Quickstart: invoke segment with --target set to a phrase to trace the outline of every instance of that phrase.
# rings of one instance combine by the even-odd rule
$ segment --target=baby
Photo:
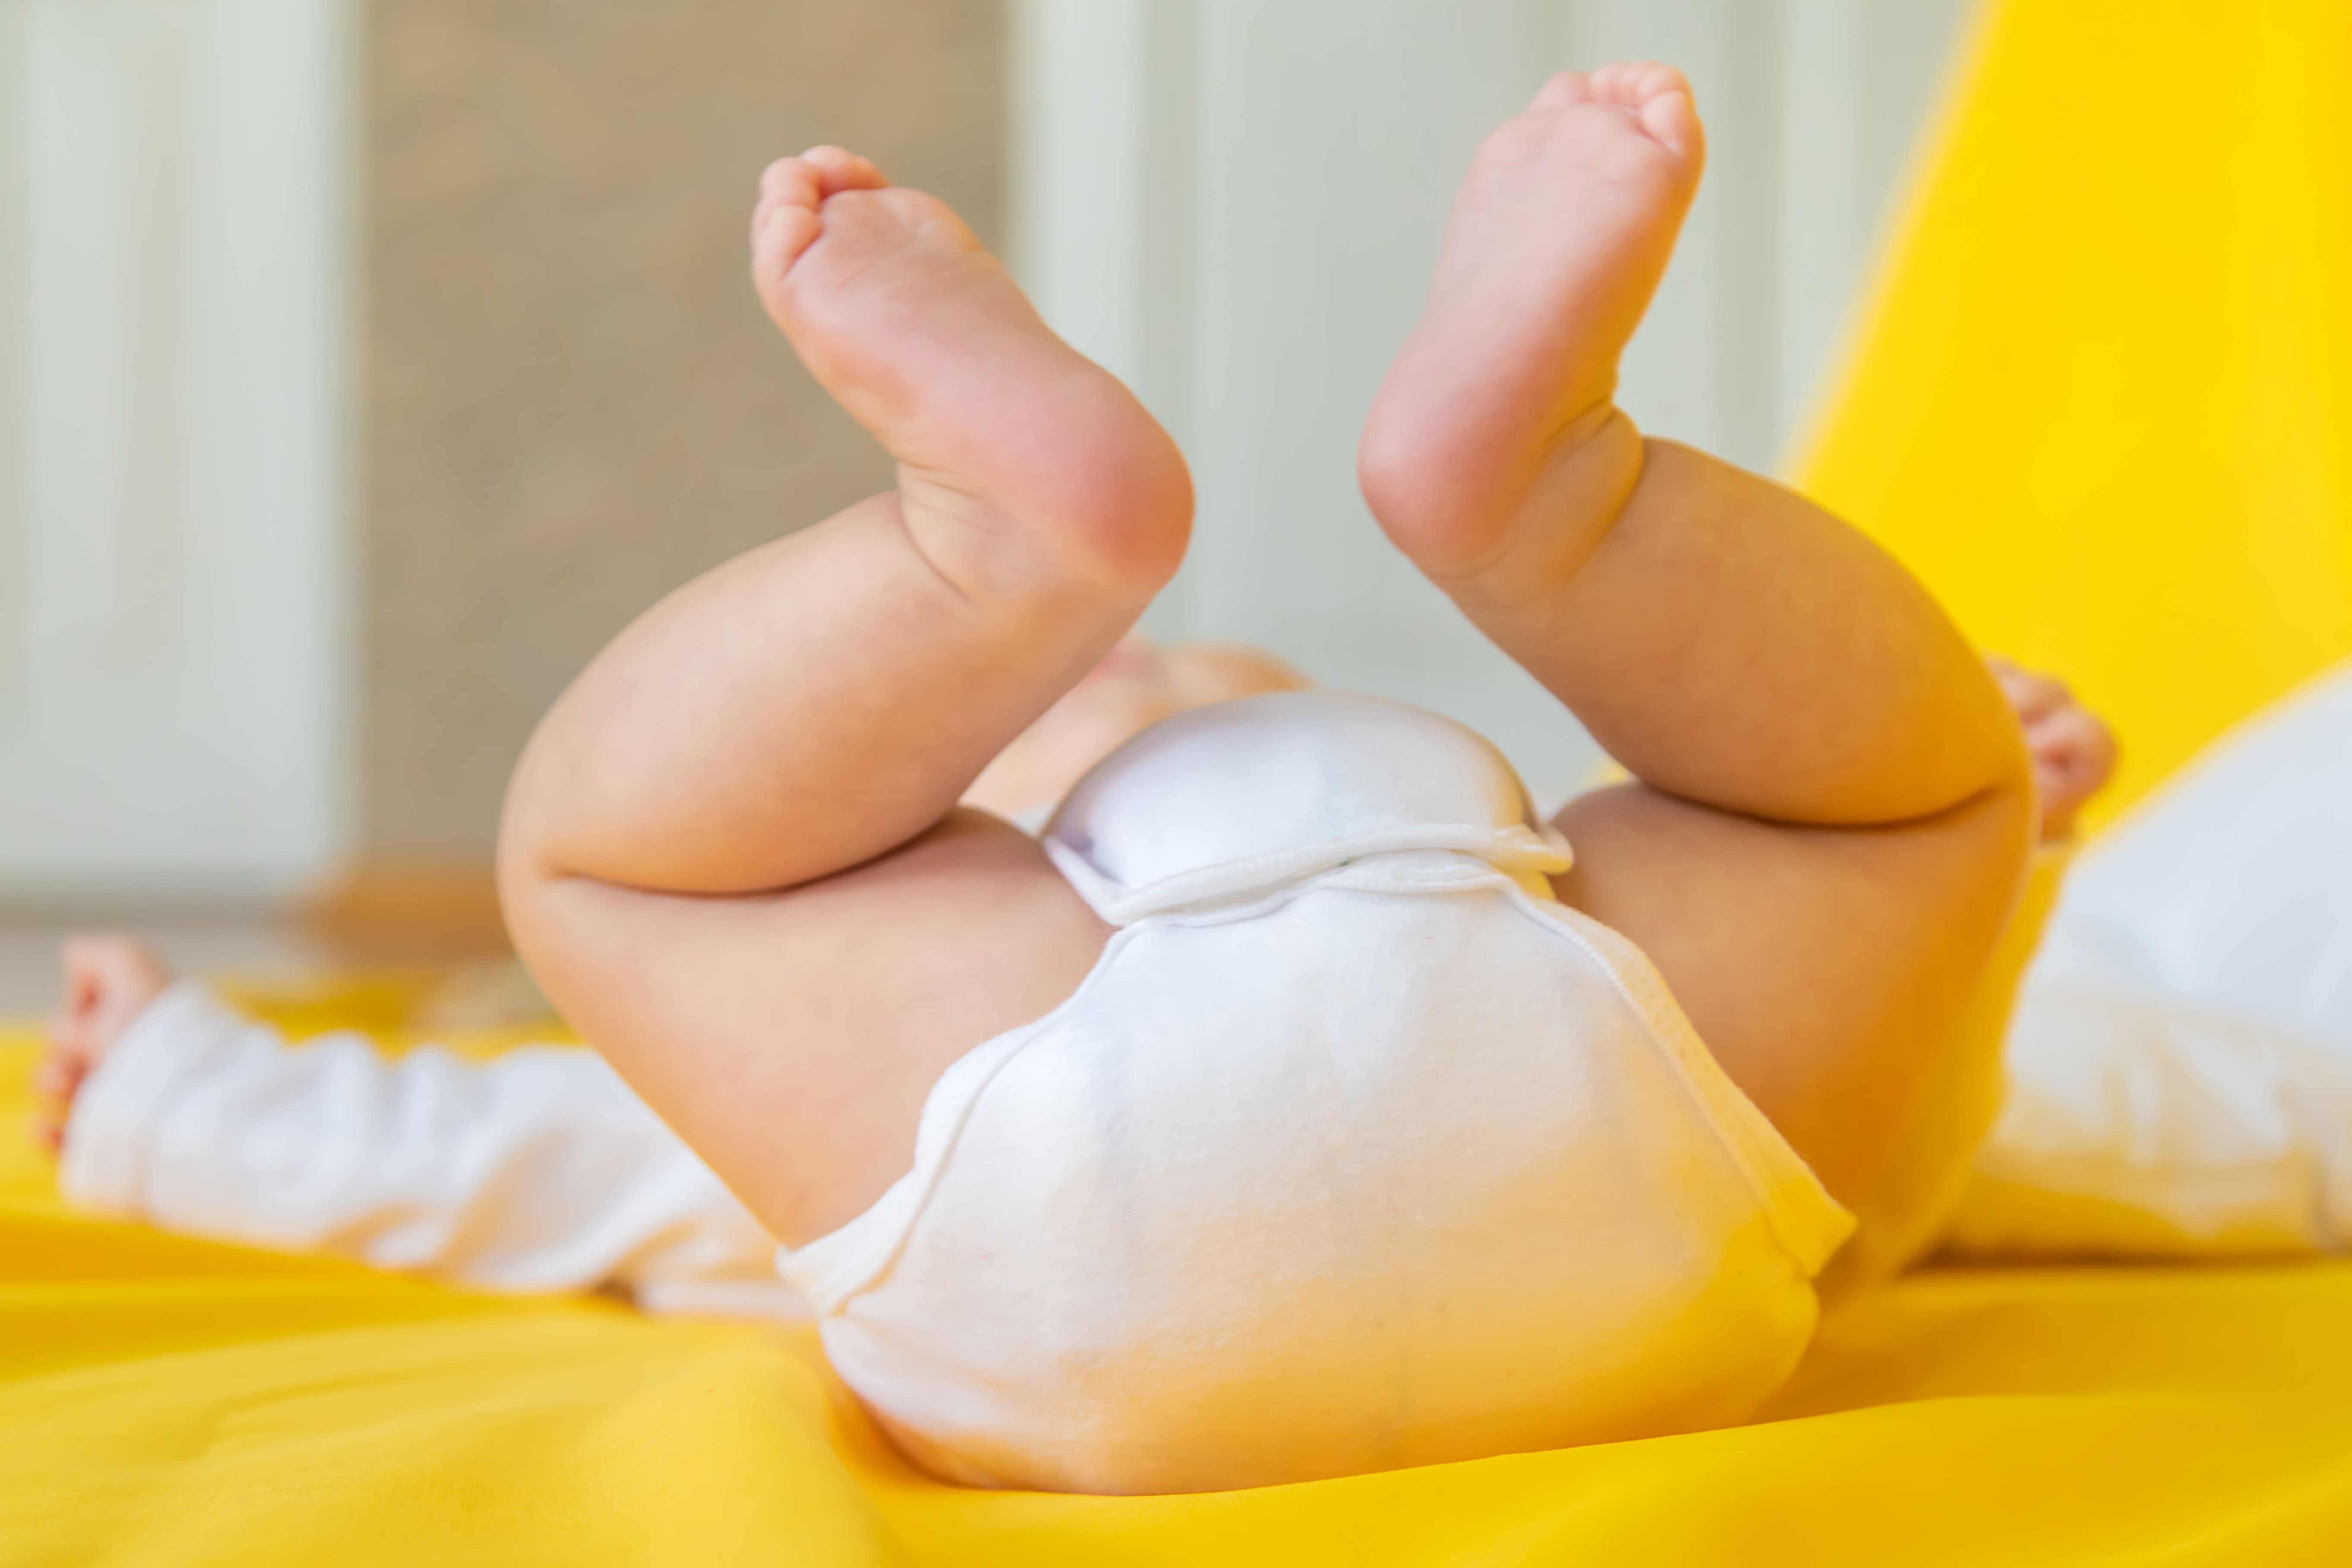
[[[1005,790],[1064,698],[1109,656],[1183,554],[1192,500],[1181,457],[1128,391],[1053,336],[952,212],[832,147],[772,165],[752,222],[754,282],[810,370],[898,459],[898,488],[735,560],[658,604],[599,657],[551,711],[515,773],[500,847],[501,888],[515,940],[551,998],[772,1237],[842,1374],[909,1454],[941,1475],[972,1483],[1115,1493],[1221,1489],[1700,1427],[1739,1419],[1785,1377],[1810,1338],[1831,1256],[1888,1256],[1964,1170],[1973,1136],[1916,1136],[1952,1082],[1993,1072],[1970,1002],[1990,985],[2034,830],[2033,774],[2003,691],[1924,591],[1880,550],[1801,497],[1682,447],[1643,439],[1612,402],[1617,360],[1663,272],[1702,165],[1701,126],[1678,73],[1641,64],[1557,77],[1480,149],[1454,207],[1428,307],[1381,391],[1359,453],[1363,489],[1386,536],[1575,715],[1633,777],[1538,822],[1499,754],[1450,721],[1370,699],[1288,690],[1196,708],[1143,730],[1067,792],[1040,838],[960,801],[993,765]],[[137,1149],[99,1129],[88,1163],[135,1183]],[[133,987],[88,1027],[139,1034]]]

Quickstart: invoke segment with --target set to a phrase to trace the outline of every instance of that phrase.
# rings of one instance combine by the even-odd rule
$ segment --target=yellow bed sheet
[[[1219,1496],[1111,1499],[966,1492],[911,1474],[849,1404],[806,1331],[644,1321],[608,1302],[504,1299],[69,1217],[22,1131],[29,1038],[0,1037],[0,1568],[100,1562],[119,1568],[335,1563],[942,1565],[1266,1564],[2338,1564],[2352,1561],[2352,1265],[1927,1273],[1832,1318],[1801,1373],[1759,1421],[1736,1429]],[[2352,9],[2313,2],[2231,11],[2180,0],[2014,0],[1993,9],[1975,73],[1838,405],[1803,469],[1808,486],[1887,539],[1989,643],[2073,672],[2136,742],[2126,800],[2235,719],[2352,647],[2352,351],[2343,279],[2352,275],[2352,100],[2336,85],[2352,48]]]
[[[965,1565],[1642,1563],[2343,1563],[2352,1550],[2352,1266],[1931,1274],[1832,1320],[1802,1373],[1761,1421],[1736,1429],[1226,1495],[1110,1500],[957,1490],[911,1474],[850,1405],[806,1331],[646,1321],[607,1302],[502,1298],[70,1217],[57,1203],[48,1167],[22,1135],[30,1039],[0,1038],[0,1565],[426,1564]]]

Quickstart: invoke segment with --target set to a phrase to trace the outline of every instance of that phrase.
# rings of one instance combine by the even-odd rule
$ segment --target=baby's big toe
[[[1596,100],[1627,110],[1653,139],[1685,157],[1699,151],[1702,134],[1689,82],[1676,68],[1655,62],[1629,62],[1608,66],[1593,76],[1593,90]]]
[[[1676,153],[1687,156],[1700,150],[1702,136],[1688,80],[1675,68],[1656,62],[1618,62],[1591,72],[1560,72],[1549,79],[1536,96],[1530,109],[1539,111],[1563,110],[1589,104],[1614,110],[1634,121],[1648,136]]]
[[[1591,75],[1592,96],[1598,100],[1633,109],[1659,97],[1675,93],[1689,97],[1692,89],[1682,72],[1671,66],[1651,60],[1612,63]]]
[[[872,162],[836,146],[820,145],[800,155],[775,160],[763,171],[752,224],[753,276],[764,301],[775,310],[773,293],[792,267],[824,231],[821,210],[827,198],[848,192],[887,189],[888,182]]]
[[[886,188],[889,183],[874,163],[838,146],[824,144],[808,149],[798,160],[815,172],[822,184],[822,195],[828,196],[853,190],[877,190]]]
[[[851,190],[882,189],[889,183],[871,161],[836,146],[826,144],[811,148],[800,154],[776,159],[763,170],[760,184],[761,206],[763,210],[775,205],[814,208],[827,196]]]

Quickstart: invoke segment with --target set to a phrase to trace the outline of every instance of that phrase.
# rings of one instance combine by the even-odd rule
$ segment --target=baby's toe
[[[824,230],[825,221],[820,211],[826,199],[845,193],[889,189],[888,182],[872,162],[836,146],[819,145],[797,156],[775,160],[763,172],[752,223],[753,280],[772,314],[779,307],[773,290],[782,286],[784,276]]]
[[[815,239],[823,227],[818,210],[824,197],[821,172],[801,158],[785,158],[772,163],[761,175],[760,199],[753,215],[751,233],[753,279],[763,300],[767,301],[785,273]]]
[[[1692,93],[1685,77],[1674,67],[1653,61],[1615,62],[1591,74],[1589,91],[1596,100],[1635,110],[1653,100],[1676,93],[1688,98]]]
[[[814,206],[821,198],[821,185],[817,171],[801,157],[782,157],[773,160],[762,172],[759,184],[759,205],[763,210],[777,204]]]
[[[1554,110],[1593,100],[1590,75],[1580,71],[1560,71],[1550,77],[1538,90],[1529,106],[1534,110]]]
[[[1698,152],[1703,139],[1688,79],[1675,68],[1656,62],[1626,62],[1612,65],[1591,74],[1586,89],[1588,100],[1617,109],[1633,118],[1650,138],[1685,158]]]
[[[811,148],[801,155],[801,161],[817,172],[822,183],[824,196],[854,190],[877,190],[886,188],[889,183],[873,162],[837,146],[826,144]]]

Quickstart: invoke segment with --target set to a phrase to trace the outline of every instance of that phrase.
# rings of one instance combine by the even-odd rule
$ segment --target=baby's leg
[[[753,277],[763,302],[813,373],[898,461],[897,489],[730,563],[655,606],[599,658],[551,711],[516,775],[508,849],[569,873],[644,889],[698,893],[758,892],[799,885],[893,849],[939,823],[982,767],[1103,657],[1175,567],[1189,529],[1190,484],[1174,446],[1118,383],[1054,336],[955,214],[930,195],[888,185],[866,160],[825,147],[769,168],[753,223]]]
[[[895,489],[740,557],[656,605],[603,653],[553,708],[517,768],[501,837],[501,889],[518,943],[551,1000],[782,1237],[797,1242],[835,1226],[869,1204],[908,1167],[919,1110],[941,1070],[983,1039],[1044,1013],[1068,994],[1099,953],[1108,931],[1024,836],[956,803],[985,764],[1102,658],[1177,565],[1190,524],[1190,482],[1174,447],[1123,386],[1055,337],[952,211],[835,148],[772,166],[753,220],[753,279],[770,313],[815,375],[898,461]]]
[[[1492,637],[1565,701],[1640,784],[1584,798],[1563,816],[1580,858],[1562,896],[1624,931],[1650,952],[1726,1067],[1865,1220],[1889,1142],[2003,921],[2027,847],[2032,791],[2015,723],[1983,665],[1917,584],[1879,549],[1796,494],[1678,446],[1643,441],[1611,403],[1619,355],[1662,273],[1700,171],[1702,134],[1683,79],[1666,67],[1632,66],[1559,78],[1483,147],[1458,198],[1430,302],[1376,404],[1360,458],[1366,493],[1385,531]]]
[[[1612,402],[1619,357],[1663,271],[1701,168],[1701,131],[1682,78],[1664,66],[1614,66],[1591,77],[1560,77],[1482,148],[1457,202],[1429,305],[1386,383],[1364,436],[1361,462],[1366,494],[1389,534],[1492,637],[1570,704],[1612,755],[1644,782],[1685,797],[1780,821],[1843,825],[1910,820],[1948,807],[2016,771],[2015,727],[1998,689],[1917,583],[1864,539],[1798,495],[1685,447],[1642,439]]]

